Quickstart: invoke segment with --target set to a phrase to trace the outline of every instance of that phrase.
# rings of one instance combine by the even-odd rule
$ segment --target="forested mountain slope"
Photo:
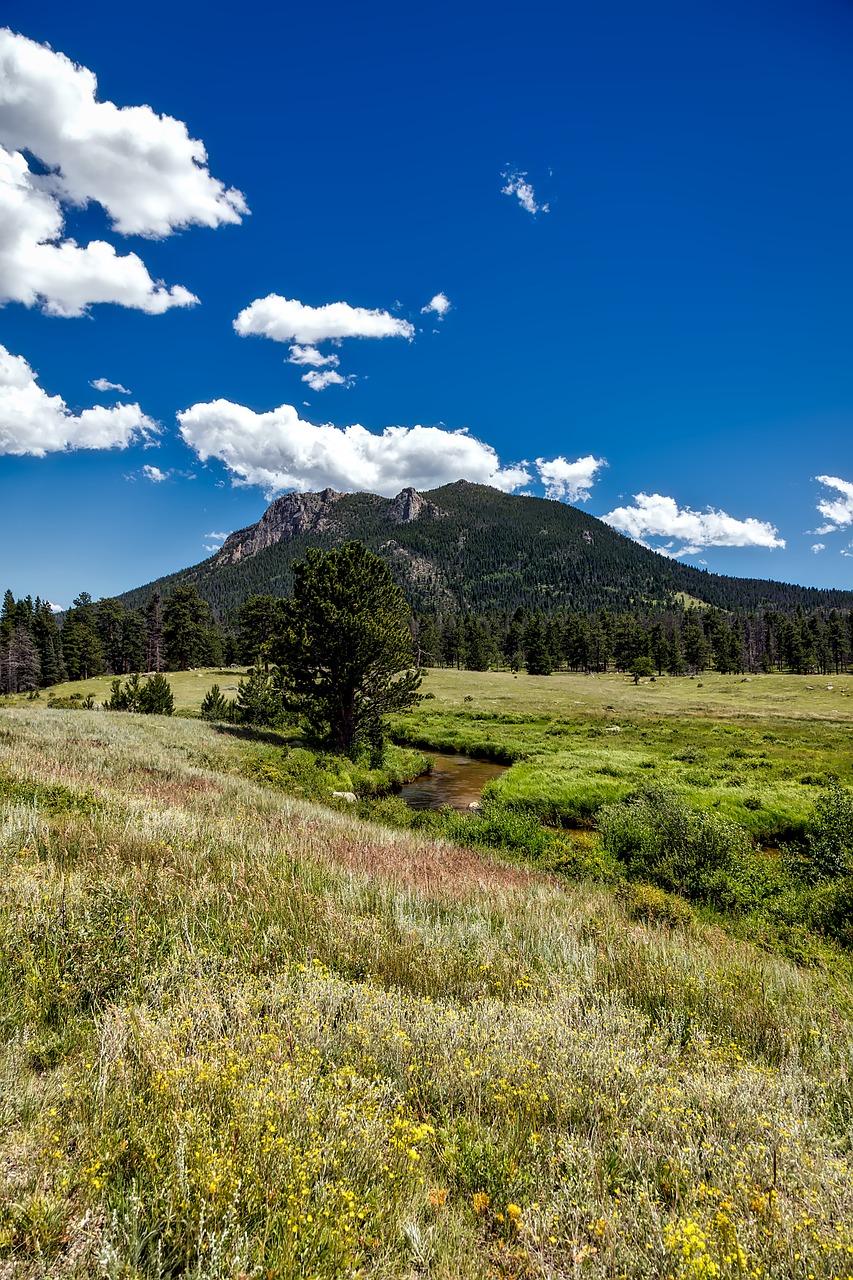
[[[231,534],[219,552],[197,565],[126,593],[122,598],[129,606],[140,606],[155,590],[192,584],[222,618],[253,594],[289,594],[292,564],[312,546],[327,548],[355,538],[386,559],[416,612],[503,611],[522,606],[547,612],[561,607],[584,613],[604,608],[619,611],[673,606],[686,596],[723,609],[752,611],[762,606],[852,609],[853,592],[807,588],[765,580],[732,578],[703,571],[662,556],[621,535],[596,518],[570,505],[540,498],[509,495],[489,487],[461,481],[421,494],[408,488],[392,500],[366,493],[288,494],[272,503],[258,524]]]

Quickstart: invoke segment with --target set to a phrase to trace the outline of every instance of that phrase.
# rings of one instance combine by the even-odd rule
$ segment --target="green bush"
[[[693,913],[689,905],[683,898],[668,893],[654,885],[639,883],[622,885],[617,891],[617,896],[632,919],[668,925],[672,927],[684,927],[693,923]]]
[[[813,891],[806,906],[807,922],[811,927],[847,946],[853,945],[853,875],[848,875],[831,882],[824,882]]]
[[[688,898],[722,903],[728,895],[726,882],[738,859],[744,858],[751,849],[749,838],[741,827],[715,814],[693,809],[673,792],[652,787],[628,801],[607,806],[599,813],[599,824],[605,850],[624,865],[630,878],[647,881]]]
[[[808,852],[812,876],[815,882],[853,875],[853,794],[835,781],[831,781],[815,803],[810,824]]]
[[[603,882],[611,882],[621,877],[621,869],[611,856],[604,850],[599,842],[591,843],[587,840],[582,841],[567,834],[552,837],[541,863],[543,869],[550,870],[573,880],[589,880]]]

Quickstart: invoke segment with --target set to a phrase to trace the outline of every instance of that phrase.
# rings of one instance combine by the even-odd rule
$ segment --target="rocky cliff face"
[[[329,487],[320,493],[287,494],[273,502],[257,524],[230,534],[216,556],[216,566],[235,564],[277,543],[288,540],[300,534],[326,532],[334,529],[333,511],[334,505],[342,495]]]
[[[235,564],[271,546],[304,534],[338,532],[334,508],[343,495],[330,487],[319,493],[287,494],[273,502],[257,524],[230,534],[215,558],[216,567]],[[397,526],[420,520],[437,520],[446,514],[410,486],[391,500],[376,499],[384,508],[380,518]]]
[[[398,525],[412,522],[421,519],[439,519],[443,514],[438,507],[411,487],[407,487],[391,500],[385,514],[388,521],[393,524]]]

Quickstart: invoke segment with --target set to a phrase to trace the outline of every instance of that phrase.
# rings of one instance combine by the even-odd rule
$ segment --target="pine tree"
[[[526,669],[529,675],[551,675],[553,668],[553,660],[547,646],[546,631],[543,616],[536,614],[529,622],[525,632],[525,639]]]
[[[276,645],[285,707],[305,717],[310,732],[337,751],[353,754],[365,746],[377,754],[385,738],[385,716],[415,704],[422,675],[413,668],[413,646],[408,624],[409,611],[401,590],[394,584],[387,565],[358,542],[350,542],[333,551],[309,550],[305,561],[295,564],[293,597],[286,604],[286,629]]]

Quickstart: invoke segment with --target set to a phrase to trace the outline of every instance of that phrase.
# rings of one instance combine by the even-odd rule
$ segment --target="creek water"
[[[432,773],[424,775],[401,787],[399,794],[411,808],[418,810],[438,809],[446,805],[458,810],[465,810],[469,804],[479,800],[485,784],[504,773],[507,767],[492,762],[472,759],[460,754],[428,752],[434,763]]]

